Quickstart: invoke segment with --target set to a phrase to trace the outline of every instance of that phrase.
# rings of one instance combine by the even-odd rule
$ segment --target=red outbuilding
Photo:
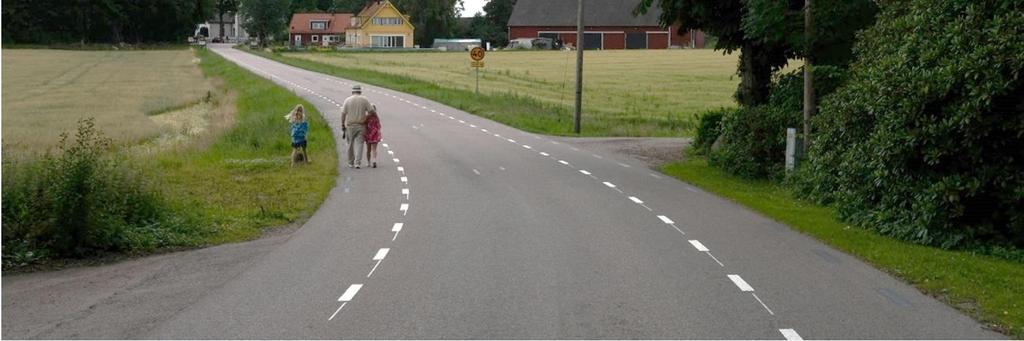
[[[704,48],[705,39],[703,32],[696,30],[686,30],[680,34],[678,26],[662,27],[658,20],[661,13],[657,0],[645,15],[633,16],[632,11],[641,0],[586,0],[584,11],[584,47],[588,49],[664,49],[672,47],[689,48]],[[568,45],[576,46],[576,26],[577,0],[518,0],[508,23],[508,34],[509,40],[540,37],[553,39]]]
[[[290,45],[295,47],[314,46],[331,46],[341,44],[344,40],[346,33],[346,29],[351,25],[352,13],[295,13],[291,19],[289,27],[289,41]]]

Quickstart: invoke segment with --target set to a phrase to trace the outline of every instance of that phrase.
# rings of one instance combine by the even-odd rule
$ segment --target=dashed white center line
[[[779,329],[780,333],[784,336],[787,341],[801,341],[803,340],[801,336],[793,329]]]
[[[409,189],[407,188],[403,188],[401,191],[403,195],[405,195],[407,200],[409,199],[410,193]]]
[[[395,223],[391,231],[395,233],[395,234],[392,241],[394,241],[396,240],[399,233],[402,229],[404,225],[403,223]]]
[[[610,188],[616,188],[616,185],[612,184],[614,183],[607,182],[603,182],[604,185]]]
[[[489,133],[490,132],[486,129],[480,129],[481,131],[485,133]]]
[[[566,161],[562,160],[558,160],[559,163],[564,165],[568,165],[570,164]]]
[[[545,152],[540,152],[539,154],[546,157],[549,156],[551,155]]]
[[[372,260],[376,261],[376,263],[370,271],[367,276],[367,278],[371,277],[373,273],[387,255],[388,254],[390,249],[388,248],[382,248],[378,250],[378,251],[375,255]]]
[[[398,158],[393,158],[393,162],[397,164],[401,162],[400,161]]]
[[[649,174],[649,175],[657,179],[662,179],[663,177],[659,175],[652,173]]]
[[[406,184],[408,184],[408,178],[404,176],[402,176],[401,178],[400,176],[400,181]]]
[[[394,155],[394,152],[390,150],[389,150],[386,152],[390,155]]]
[[[774,315],[774,313],[756,294],[756,293],[751,292],[751,295],[761,304],[763,308],[765,308],[767,312],[771,315]]]
[[[508,142],[512,143],[516,143],[516,140],[512,139],[507,139]]]
[[[579,172],[585,175],[591,175],[591,173],[589,171],[585,170],[579,170]]]
[[[689,244],[690,243],[699,251],[704,252],[708,252],[709,250],[698,240],[689,240]]]
[[[627,164],[623,163],[619,162],[621,163],[617,163],[621,166],[627,168],[631,168],[631,166]]]
[[[522,144],[523,148],[528,149],[532,149],[532,147],[528,145],[523,145]]]
[[[402,173],[405,174],[405,172],[404,167],[400,166],[398,166],[397,169],[397,171]]]
[[[351,301],[362,287],[362,284],[353,284],[347,288],[343,294],[339,297],[338,302],[346,302]]]
[[[579,149],[575,147],[570,147],[571,150],[575,151],[579,151]]]
[[[639,204],[643,204],[644,202],[638,198],[634,196],[630,196],[629,199],[635,203]]]
[[[465,124],[466,122],[463,120],[459,120],[457,121],[461,124]]]
[[[407,215],[408,210],[409,208],[409,204],[407,203],[404,203],[400,204],[400,211],[403,212],[403,216]]]
[[[471,170],[477,175],[481,175],[481,173],[476,169]]]
[[[674,224],[674,221],[673,221],[669,218],[668,217],[663,215],[659,215],[658,218],[666,224]]]
[[[596,154],[592,154],[592,156],[599,159],[603,159],[603,156]]]
[[[472,124],[468,125],[472,128],[476,128],[478,127]]]
[[[728,277],[741,291],[748,292],[752,292],[755,290],[751,286],[738,275],[734,274],[729,274]]]

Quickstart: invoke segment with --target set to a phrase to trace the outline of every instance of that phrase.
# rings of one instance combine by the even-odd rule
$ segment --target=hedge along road
[[[145,338],[505,338],[796,339],[803,338],[944,339],[1002,338],[962,314],[855,259],[734,204],[624,160],[504,126],[428,100],[364,84],[364,92],[381,112],[384,139],[378,169],[343,170],[339,184],[312,218],[286,241],[232,280],[158,326]],[[306,97],[326,115],[340,141],[338,106],[350,92],[351,81],[291,67],[223,46],[211,46],[215,52]]]

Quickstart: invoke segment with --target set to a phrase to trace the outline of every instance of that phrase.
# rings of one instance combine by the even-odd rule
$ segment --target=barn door
[[[584,42],[583,47],[586,49],[602,49],[603,45],[603,35],[600,33],[584,33]]]
[[[644,31],[640,33],[627,33],[626,40],[626,49],[647,49],[647,35]]]

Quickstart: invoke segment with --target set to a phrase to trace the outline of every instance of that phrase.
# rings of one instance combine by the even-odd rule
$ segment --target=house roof
[[[373,15],[377,12],[380,8],[385,6],[384,1],[372,1],[366,6],[362,9],[358,15],[360,17],[365,17]]]
[[[349,13],[295,13],[292,17],[289,27],[289,33],[312,33],[335,34],[344,34],[349,26],[353,15]],[[313,21],[321,21],[319,20],[328,21],[327,29],[323,30],[312,30],[310,23]]]
[[[661,10],[657,0],[649,9],[646,14],[634,17],[631,12],[641,0],[587,0],[584,6],[584,25],[589,26],[660,26],[659,21]],[[518,0],[515,4],[512,14],[508,22],[508,26],[576,26],[577,0]]]

